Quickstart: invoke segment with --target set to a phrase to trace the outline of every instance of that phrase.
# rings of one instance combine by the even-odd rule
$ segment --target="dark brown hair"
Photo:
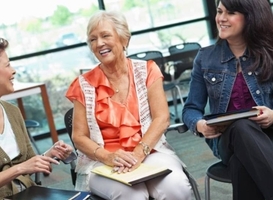
[[[0,38],[0,51],[1,51],[5,50],[8,46],[9,42],[8,44],[8,41],[2,38]]]
[[[220,2],[224,5],[227,10],[233,12],[239,12],[243,14],[245,18],[245,26],[243,30],[243,36],[245,39],[247,47],[251,57],[253,57],[254,61],[251,69],[256,70],[260,72],[260,81],[265,81],[272,80],[273,76],[273,16],[271,8],[269,2],[266,0],[217,0],[217,7]]]

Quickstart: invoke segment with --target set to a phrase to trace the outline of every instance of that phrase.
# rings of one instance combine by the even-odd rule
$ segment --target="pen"
[[[87,200],[90,196],[90,194],[88,195],[84,198],[83,199],[83,200]]]
[[[118,168],[120,167],[116,166],[112,168],[111,173],[112,174],[118,171],[120,169]]]
[[[81,194],[81,192],[79,192],[73,196],[67,200],[73,200]]]

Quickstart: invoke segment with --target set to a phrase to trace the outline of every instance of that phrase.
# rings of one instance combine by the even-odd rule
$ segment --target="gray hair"
[[[90,34],[98,25],[101,21],[107,21],[112,22],[113,26],[115,29],[123,44],[125,49],[124,50],[128,47],[131,36],[131,32],[130,32],[125,16],[117,12],[113,11],[106,11],[102,10],[92,15],[88,23],[87,30],[87,42],[90,47],[90,42],[89,38]]]

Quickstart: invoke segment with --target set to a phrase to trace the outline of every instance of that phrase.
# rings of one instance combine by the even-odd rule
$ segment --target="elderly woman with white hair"
[[[89,191],[106,199],[131,199],[142,200],[151,197],[155,199],[178,199],[187,200],[191,199],[191,189],[189,181],[183,170],[182,164],[178,157],[166,142],[164,133],[169,125],[169,112],[165,94],[163,88],[163,76],[158,66],[152,61],[132,60],[126,57],[125,52],[128,46],[131,35],[126,20],[123,15],[114,12],[100,11],[92,16],[87,27],[88,46],[100,62],[96,67],[75,79],[70,86],[66,94],[67,98],[73,102],[74,106],[72,139],[79,153],[76,170],[78,175],[75,189]],[[98,166],[105,165],[119,168],[118,173],[126,173],[139,167],[141,163],[164,166],[172,170],[170,174],[152,179],[130,187],[119,182],[91,173],[92,169]]]

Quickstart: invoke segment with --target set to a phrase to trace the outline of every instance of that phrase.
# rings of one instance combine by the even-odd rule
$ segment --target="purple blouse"
[[[243,76],[242,72],[241,72],[237,74],[237,75],[234,86],[232,90],[231,96],[227,111],[232,111],[237,110],[250,108],[254,106],[256,106],[256,104],[251,95],[248,88]]]

